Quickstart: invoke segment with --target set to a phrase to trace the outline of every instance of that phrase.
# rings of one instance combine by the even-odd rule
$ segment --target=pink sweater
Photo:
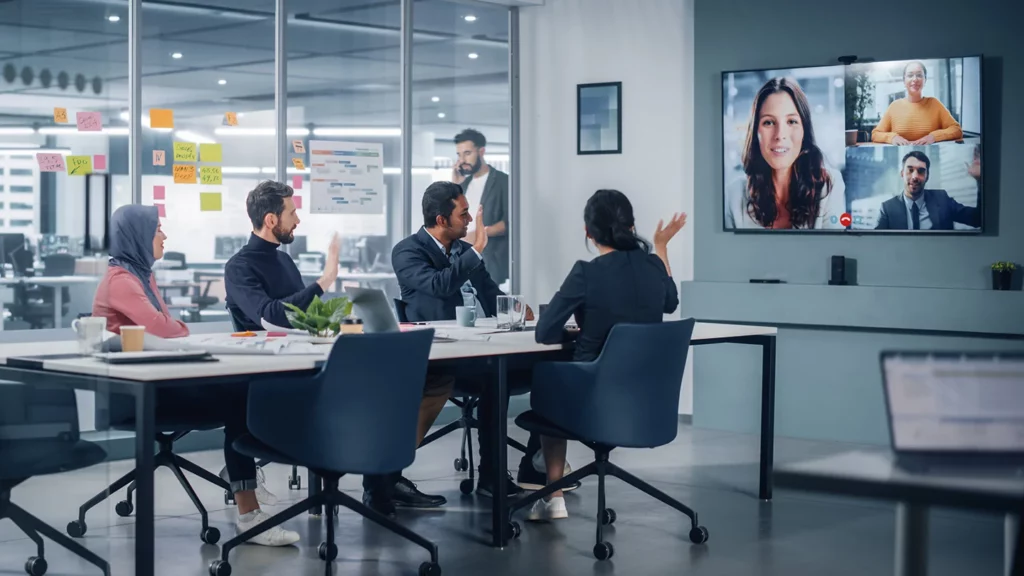
[[[186,324],[171,317],[159,291],[154,277],[150,276],[150,285],[160,304],[160,310],[155,309],[147,296],[139,279],[124,268],[111,266],[97,288],[92,311],[93,316],[107,318],[107,330],[119,334],[121,326],[139,325],[145,327],[147,333],[164,338],[184,337],[190,334]]]

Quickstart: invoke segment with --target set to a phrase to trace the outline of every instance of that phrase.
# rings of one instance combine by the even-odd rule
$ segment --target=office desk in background
[[[0,286],[14,286],[19,284],[43,286],[51,288],[54,294],[53,300],[54,306],[54,328],[61,328],[63,315],[62,311],[63,303],[62,288],[80,284],[98,284],[103,277],[97,276],[89,276],[75,275],[73,276],[43,276],[21,277],[8,277],[0,278]],[[0,330],[3,330],[3,302],[0,300]]]

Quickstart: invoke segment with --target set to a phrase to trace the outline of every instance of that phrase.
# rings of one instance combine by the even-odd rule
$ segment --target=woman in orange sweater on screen
[[[903,76],[907,96],[891,103],[877,126],[872,132],[872,142],[899,145],[927,145],[943,141],[958,140],[963,137],[962,128],[942,103],[936,98],[923,96],[922,92],[927,79],[927,71],[923,63],[915,61],[907,64],[904,69]]]

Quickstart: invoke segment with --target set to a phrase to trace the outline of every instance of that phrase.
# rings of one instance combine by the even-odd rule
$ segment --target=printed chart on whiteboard
[[[309,209],[311,213],[366,214],[382,214],[384,209],[385,192],[383,174],[383,152],[381,143],[362,143],[312,140],[308,146],[311,189]]]

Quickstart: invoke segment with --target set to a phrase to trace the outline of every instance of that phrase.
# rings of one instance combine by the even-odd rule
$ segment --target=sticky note
[[[213,162],[218,163],[222,162],[222,144],[206,144],[204,143],[199,145],[200,159],[203,162]]]
[[[86,175],[92,173],[92,156],[67,156],[67,175]]]
[[[293,198],[293,202],[295,206],[298,210],[302,208],[302,196],[294,195],[291,197]]]
[[[102,117],[100,112],[77,112],[76,117],[78,131],[102,131]]]
[[[196,168],[194,165],[182,164],[174,164],[173,167],[174,179],[174,183],[179,184],[196,184]]]
[[[106,155],[93,155],[93,166],[95,170],[107,170],[107,160]]]
[[[233,112],[226,112],[225,115],[225,123],[229,126],[238,126],[237,114]]]
[[[166,196],[165,186],[154,186],[153,191],[153,200],[164,200]]]
[[[153,166],[165,166],[165,150],[153,150]]]
[[[63,155],[59,153],[37,153],[37,162],[41,172],[65,172],[66,169]]]
[[[174,119],[173,110],[169,109],[149,109],[150,125],[151,128],[174,128]]]
[[[302,189],[303,181],[303,177],[300,175],[292,175],[292,187],[294,190],[298,190]]]
[[[174,162],[193,162],[197,161],[196,144],[184,142],[173,142],[174,158]]]
[[[222,211],[222,194],[218,192],[200,192],[200,211]]]
[[[160,218],[166,217],[166,208],[165,204],[155,204],[158,210],[158,217],[162,217]]]
[[[66,108],[54,107],[54,123],[68,123],[67,110]]]
[[[305,154],[305,149],[302,140],[293,140],[292,143],[295,154]]]
[[[204,166],[200,168],[200,183],[211,185],[222,185],[222,171],[220,166]]]
[[[292,161],[296,169],[300,170],[304,170],[305,166],[303,160],[300,158],[293,158]]]

